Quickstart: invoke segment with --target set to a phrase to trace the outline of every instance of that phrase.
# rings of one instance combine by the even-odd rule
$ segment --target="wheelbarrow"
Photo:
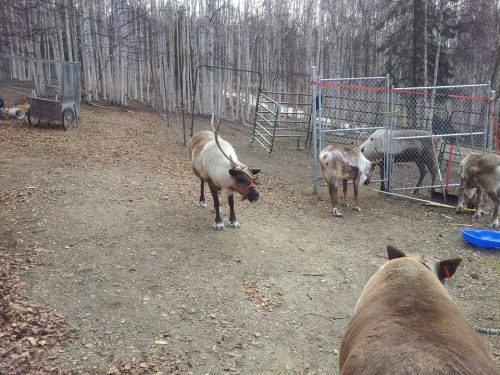
[[[53,100],[49,99],[32,97],[30,100],[30,106],[27,115],[29,124],[36,127],[42,119],[52,121],[58,121],[62,122],[63,128],[69,131],[72,127],[77,125],[77,112],[75,103],[71,101],[57,100]]]

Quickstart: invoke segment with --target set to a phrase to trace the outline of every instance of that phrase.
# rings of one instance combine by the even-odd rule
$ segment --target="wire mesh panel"
[[[6,91],[16,93],[20,95],[62,103],[62,108],[70,107],[75,113],[76,118],[80,117],[80,63],[39,59],[26,57],[0,55],[0,87]]]
[[[489,84],[477,85],[391,89],[391,130],[389,154],[390,161],[389,182],[389,191],[397,191],[404,195],[412,193],[422,195],[428,199],[430,189],[443,193],[456,194],[459,185],[458,168],[463,157],[472,151],[487,152],[491,139],[489,132]],[[366,157],[370,156],[365,149]]]
[[[321,174],[317,172],[317,158],[322,149],[327,145],[333,143],[361,145],[375,132],[389,128],[389,76],[381,77],[324,79],[313,80],[314,104],[314,130],[313,134],[316,139],[317,147],[313,153],[314,191],[317,191],[317,186],[322,181]],[[380,158],[381,163],[387,163],[387,158]],[[385,180],[387,175],[382,175],[380,179]],[[385,174],[386,168],[382,168]]]
[[[264,91],[259,95],[253,133],[253,138],[252,142],[256,141],[269,152],[272,152],[276,138],[296,138],[298,148],[302,138],[307,142],[310,128],[311,108],[311,94],[306,93],[274,92]]]

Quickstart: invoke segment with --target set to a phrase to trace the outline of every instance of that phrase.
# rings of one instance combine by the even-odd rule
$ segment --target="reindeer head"
[[[381,159],[377,159],[376,161],[372,162],[371,163],[368,159],[369,165],[369,167],[367,172],[366,175],[367,176],[365,182],[364,180],[364,185],[366,185],[370,184],[371,181],[371,177],[376,167],[380,165]]]
[[[365,157],[371,160],[380,159],[385,151],[386,145],[385,147],[385,142],[386,130],[380,129],[374,132],[368,139],[359,146],[360,151],[364,154]]]
[[[250,169],[244,165],[240,165],[241,168],[230,168],[229,173],[233,178],[234,182],[232,188],[234,190],[240,193],[242,197],[242,200],[248,199],[251,202],[256,202],[259,198],[259,194],[256,189],[255,181],[260,170],[256,169]]]
[[[234,191],[238,192],[242,196],[242,200],[248,199],[251,202],[256,202],[259,198],[259,194],[257,191],[255,182],[257,177],[256,175],[261,171],[258,169],[251,169],[242,163],[234,161],[231,155],[227,155],[221,146],[219,142],[218,132],[220,127],[220,122],[217,118],[217,127],[214,129],[214,115],[212,115],[211,125],[214,133],[215,141],[219,149],[226,159],[230,162],[231,168],[229,169],[229,173],[233,180],[233,184],[230,188]]]

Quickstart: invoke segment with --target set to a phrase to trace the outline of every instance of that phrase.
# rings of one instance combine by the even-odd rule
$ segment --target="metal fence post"
[[[318,193],[318,173],[317,168],[318,160],[317,162],[318,150],[318,146],[317,142],[318,140],[316,114],[316,100],[318,89],[315,83],[317,78],[316,74],[316,67],[312,66],[311,76],[312,92],[312,125],[312,143],[312,154],[313,182],[313,192],[316,196]]]
[[[395,119],[394,99],[396,94],[391,91],[389,97],[390,97],[389,102],[390,114],[389,118],[390,120],[387,129],[387,136],[388,146],[385,151],[385,163],[386,175],[383,177],[387,179],[386,189],[389,193],[392,189],[392,177],[394,161],[394,144],[392,131],[394,127]]]
[[[385,100],[385,104],[384,125],[386,129],[386,142],[391,142],[390,141],[390,131],[392,119],[392,102],[391,98],[392,94],[390,90],[390,77],[388,73],[386,76],[386,82],[385,86],[386,90]],[[389,177],[390,173],[389,163],[390,165],[389,154],[389,147],[386,147],[384,154],[384,158],[382,162],[384,163],[384,175],[380,177],[386,182],[386,189],[390,190],[389,189],[390,185]],[[387,146],[390,143],[386,143]]]
[[[497,120],[493,118],[491,118],[488,123],[490,123],[494,126],[491,126],[491,131],[489,151],[492,152],[496,152],[494,153],[500,152],[500,150],[497,150],[496,137],[499,135],[495,134],[494,135],[495,130],[498,132],[498,128],[496,128],[496,130],[493,122]],[[495,116],[495,109],[496,91],[494,90],[490,90],[490,99],[488,105],[488,116],[492,115]]]
[[[491,126],[493,119],[490,118],[491,110],[491,106],[493,105],[494,95],[494,91],[491,90],[491,83],[492,82],[488,81],[488,85],[486,90],[486,94],[488,97],[488,101],[486,107],[486,113],[485,118],[486,124],[485,128],[486,132],[486,138],[484,147],[488,152],[492,151],[494,143],[493,141],[495,136],[493,126]]]

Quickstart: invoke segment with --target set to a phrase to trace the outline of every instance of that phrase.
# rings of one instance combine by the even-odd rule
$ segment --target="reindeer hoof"
[[[493,221],[489,224],[489,227],[496,228],[498,228],[500,225],[498,219],[497,219]]]
[[[464,208],[463,204],[458,204],[460,205],[457,205],[455,213],[456,212],[457,214],[462,213],[464,212]]]
[[[236,221],[232,221],[234,222],[230,222],[229,226],[236,229],[239,228],[240,228],[240,224]]]
[[[207,207],[206,206],[206,202],[205,201],[201,201],[198,203],[198,207],[203,208]]]
[[[333,208],[332,211],[332,215],[335,217],[342,217],[342,215],[338,209],[337,208]]]
[[[476,218],[481,218],[482,214],[483,213],[479,210],[478,210],[474,213],[473,217]]]
[[[224,228],[224,223],[222,222],[215,222],[213,225],[213,229],[216,230],[223,230]]]
[[[340,206],[341,205],[343,207],[348,207],[348,202],[347,201],[341,202]]]
[[[353,207],[352,210],[354,211],[361,212],[361,210],[359,206],[355,206],[357,207]]]

